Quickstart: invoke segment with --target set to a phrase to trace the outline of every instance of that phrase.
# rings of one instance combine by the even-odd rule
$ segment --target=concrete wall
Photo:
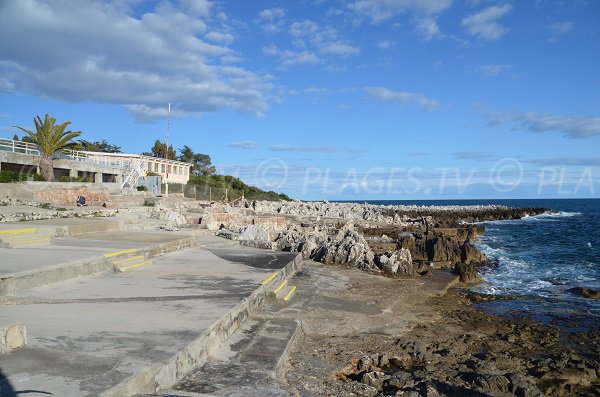
[[[92,162],[78,161],[62,159],[55,159],[53,163],[55,178],[58,179],[63,176],[77,177],[81,174],[92,175],[97,183],[101,183],[105,181],[115,181],[115,183],[121,183],[127,170],[126,168],[115,167],[99,165]],[[36,172],[39,164],[40,157],[26,154],[0,151],[0,170],[4,169],[26,173]]]
[[[24,182],[20,183],[4,183],[0,184],[0,198],[4,199],[7,198],[45,202],[64,205],[75,205],[75,201],[78,195],[84,195],[91,205],[101,205],[104,203],[110,204],[110,194],[121,194],[120,184],[116,183],[72,183],[50,182]],[[93,204],[89,202],[92,200]]]

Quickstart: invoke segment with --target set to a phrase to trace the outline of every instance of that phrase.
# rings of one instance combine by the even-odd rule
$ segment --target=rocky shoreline
[[[427,302],[428,319],[413,320],[411,331],[398,337],[391,336],[396,322],[406,326],[401,318],[390,318],[386,330],[379,334],[360,334],[349,337],[337,337],[309,336],[303,341],[302,352],[297,352],[285,381],[292,390],[310,390],[307,395],[324,396],[540,396],[579,396],[600,395],[600,333],[598,329],[570,332],[524,319],[503,318],[476,310],[469,304],[480,299],[455,288],[444,296]],[[500,206],[446,206],[438,207],[392,206],[387,207],[364,204],[340,203],[261,203],[247,204],[254,213],[284,217],[281,224],[239,223],[239,219],[219,225],[221,235],[240,240],[244,244],[302,253],[305,258],[329,265],[360,270],[392,278],[415,280],[427,288],[427,277],[440,269],[449,269],[459,276],[460,286],[481,282],[477,269],[494,264],[473,243],[486,228],[479,222],[516,219],[553,212],[544,208],[511,208]],[[595,291],[574,291],[584,296],[595,297]],[[335,364],[338,368],[326,376],[322,373]]]
[[[319,338],[307,337],[303,342],[302,351],[295,355],[286,378],[288,385],[294,390],[309,390],[314,396],[355,396],[360,397],[391,396],[472,396],[476,397],[499,396],[591,396],[600,394],[600,332],[597,328],[590,331],[564,334],[554,327],[549,327],[526,320],[508,319],[482,313],[470,307],[468,297],[457,290],[452,290],[443,297],[428,301],[428,320],[413,320],[411,330],[398,336],[392,335],[398,319],[390,319],[387,328],[376,334],[330,338],[325,342]],[[307,362],[328,362],[339,366],[327,376],[318,376],[319,366],[306,367]]]
[[[349,267],[393,277],[405,277],[412,278],[426,275],[435,269],[451,269],[460,276],[460,281],[467,284],[481,281],[477,272],[477,267],[489,265],[489,260],[473,243],[484,230],[483,221],[518,219],[552,212],[545,208],[512,208],[494,205],[458,206],[383,206],[367,204],[293,201],[295,202],[263,202],[245,203],[245,207],[257,215],[279,216],[284,220],[278,223],[258,222],[253,217],[250,224],[242,217],[228,217],[225,222],[218,222],[218,234],[224,237],[241,240],[244,244],[292,252],[301,252],[304,258],[330,265]],[[201,222],[211,222],[209,216]]]

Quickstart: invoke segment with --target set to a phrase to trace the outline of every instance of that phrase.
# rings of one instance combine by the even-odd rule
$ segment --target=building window
[[[168,165],[168,169],[167,173],[170,174],[172,170],[172,166],[170,165]]]
[[[161,173],[163,173],[164,175],[165,171],[165,164],[161,164]]]
[[[159,167],[158,163],[154,163],[154,172],[158,172]]]

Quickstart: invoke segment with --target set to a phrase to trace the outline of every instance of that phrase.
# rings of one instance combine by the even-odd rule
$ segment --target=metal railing
[[[112,167],[127,168],[131,166],[131,160],[121,159],[108,156],[91,156],[85,152],[68,149],[64,149],[57,152],[52,156],[55,159],[62,159],[86,162]],[[0,151],[28,154],[30,155],[41,156],[41,152],[37,144],[27,142],[17,141],[10,139],[0,139]]]
[[[39,156],[41,153],[38,146],[36,144],[8,139],[0,139],[0,151],[5,151],[10,152],[27,154]]]

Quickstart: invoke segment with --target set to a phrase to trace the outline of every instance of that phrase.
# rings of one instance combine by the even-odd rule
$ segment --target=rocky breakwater
[[[381,205],[338,202],[307,202],[295,201],[283,202],[261,201],[253,203],[252,207],[258,212],[293,216],[303,218],[312,218],[318,221],[326,219],[344,219],[349,221],[378,223],[399,225],[426,224],[430,227],[456,227],[462,223],[473,223],[486,221],[519,219],[526,216],[533,216],[553,212],[546,208],[514,208],[498,205],[470,205],[466,206],[452,205],[428,206],[406,205]]]
[[[237,217],[222,225],[228,236],[238,236],[246,242],[258,241],[261,248],[269,247],[284,251],[301,252],[305,258],[332,265],[352,267],[371,272],[382,273],[392,277],[415,277],[429,273],[433,268],[451,268],[460,276],[460,281],[467,284],[480,281],[477,270],[478,266],[487,265],[490,260],[472,243],[484,229],[482,225],[465,223],[465,219],[478,222],[488,220],[511,219],[544,213],[549,210],[540,208],[517,209],[500,206],[381,206],[366,204],[315,202],[254,202],[255,215],[284,217],[285,223],[241,225]]]

